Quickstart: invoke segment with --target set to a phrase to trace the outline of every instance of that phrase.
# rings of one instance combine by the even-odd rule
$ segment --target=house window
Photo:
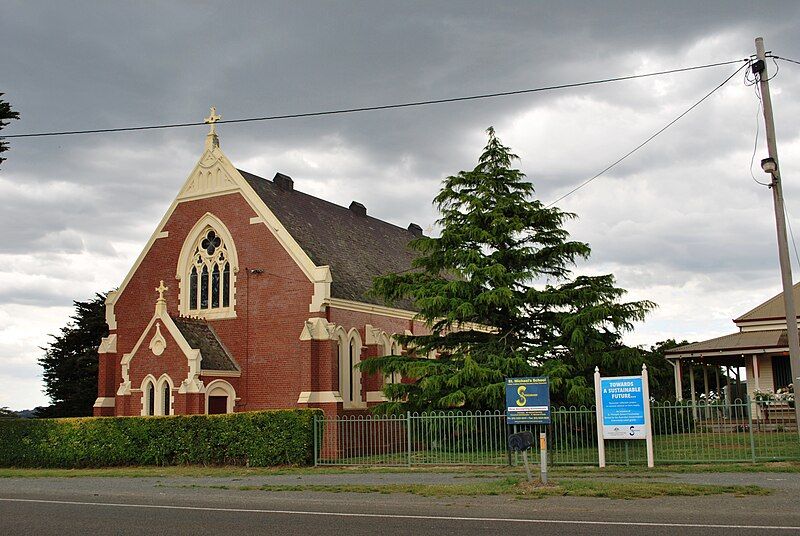
[[[787,387],[792,381],[790,361],[788,356],[779,356],[777,355],[772,357],[772,364],[774,388],[776,390]]]
[[[188,282],[188,313],[200,316],[205,316],[209,313],[223,313],[231,310],[233,284],[231,280],[232,274],[227,245],[215,230],[209,226],[198,238],[192,250],[192,261],[189,265]]]

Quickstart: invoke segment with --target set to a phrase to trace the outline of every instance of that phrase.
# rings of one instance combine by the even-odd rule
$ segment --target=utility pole
[[[773,197],[777,231],[778,246],[787,328],[791,372],[795,389],[795,396],[800,386],[800,339],[798,332],[793,292],[793,285],[786,230],[785,211],[777,149],[773,112],[769,87],[769,79],[763,38],[759,37],[755,41],[757,61],[753,65],[753,72],[758,74],[760,86],[766,130],[766,134],[769,158],[762,161],[762,168],[772,176],[771,188],[773,193]],[[795,419],[800,434],[800,400],[795,401]]]

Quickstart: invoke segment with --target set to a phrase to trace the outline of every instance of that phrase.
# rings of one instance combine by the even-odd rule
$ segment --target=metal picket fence
[[[506,438],[511,432],[527,429],[537,435],[541,431],[547,433],[550,464],[556,465],[596,465],[598,460],[595,408],[582,406],[551,408],[552,424],[509,427],[503,412],[442,412],[388,416],[364,415],[317,417],[314,428],[315,465],[496,465],[517,464],[516,456],[507,450]],[[737,400],[730,403],[718,402],[707,404],[684,402],[651,403],[655,463],[707,463],[800,460],[800,442],[791,410],[769,406],[765,403]],[[646,464],[645,442],[640,440],[606,440],[606,460],[608,464]],[[539,450],[531,453],[538,462]]]

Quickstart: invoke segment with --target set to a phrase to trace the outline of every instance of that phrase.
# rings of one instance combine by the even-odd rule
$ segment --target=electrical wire
[[[750,64],[748,59],[748,63],[745,63],[723,81],[679,115],[627,153],[612,163],[596,174],[561,196],[545,206],[547,209],[586,186],[612,169],[642,148],[693,110],[726,84]]]
[[[758,100],[758,104],[756,114],[756,131],[752,155],[751,156],[749,171],[752,179],[759,185],[767,187],[771,187],[772,183],[766,183],[758,180],[753,173],[753,165],[757,151],[760,128],[760,119],[763,103],[760,93],[760,89],[758,83],[751,84],[755,87],[755,93]]]
[[[749,58],[733,60],[633,75],[629,75],[595,80],[492,93],[458,97],[371,106],[299,113],[235,119],[217,121],[216,124],[229,124],[315,117],[362,112],[404,108],[484,99],[549,91],[602,84],[697,70],[728,65],[743,62],[750,62]],[[203,126],[206,122],[189,122],[130,127],[43,132],[22,134],[0,135],[0,139],[46,137],[70,135],[138,131]]]
[[[774,55],[771,54],[767,56],[770,57],[774,59],[785,61],[793,63],[798,64],[800,65],[800,61],[795,60]]]
[[[784,212],[788,226],[793,247],[795,255],[795,259],[797,262],[797,266],[800,267],[800,255],[798,255],[798,251],[795,240],[791,223],[791,218],[786,207],[785,196],[784,197]]]

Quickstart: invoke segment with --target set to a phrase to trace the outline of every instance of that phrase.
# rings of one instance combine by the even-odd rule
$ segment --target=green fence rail
[[[386,416],[368,415],[317,417],[314,429],[315,465],[502,465],[518,463],[517,457],[507,450],[506,437],[515,431],[530,430],[536,435],[545,432],[548,438],[549,462],[554,465],[594,465],[598,463],[596,414],[594,407],[553,407],[551,425],[508,426],[503,412],[442,412]],[[696,403],[689,402],[651,403],[655,463],[707,463],[800,460],[800,440],[794,420],[793,409],[763,402],[737,400],[732,402]],[[645,442],[641,440],[605,440],[607,464],[646,464]],[[530,453],[538,462],[539,451]]]

